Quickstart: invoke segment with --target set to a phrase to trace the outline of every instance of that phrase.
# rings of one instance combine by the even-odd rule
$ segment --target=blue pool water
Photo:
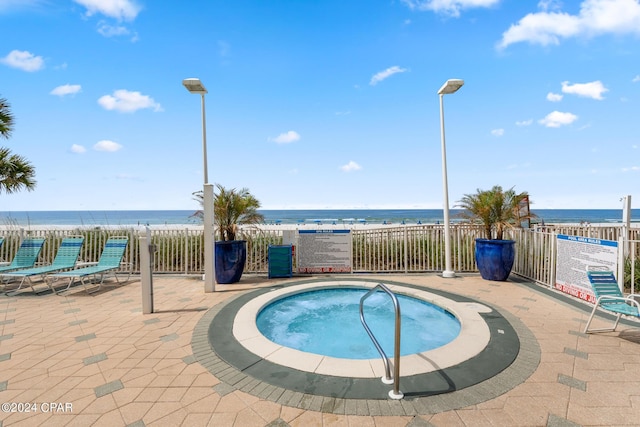
[[[337,288],[310,291],[290,296],[274,301],[261,310],[257,317],[257,327],[264,336],[275,343],[302,351],[339,358],[360,359],[378,358],[379,355],[361,323],[359,313],[360,299],[369,289]],[[428,351],[446,344],[456,338],[460,331],[460,323],[452,314],[439,307],[412,297],[397,295],[401,311],[401,356]],[[395,315],[390,297],[382,292],[377,292],[365,300],[364,315],[368,325],[389,357],[393,357],[394,327]]]

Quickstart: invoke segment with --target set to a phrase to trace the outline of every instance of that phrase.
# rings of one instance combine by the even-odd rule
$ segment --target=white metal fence
[[[444,234],[443,225],[428,224],[373,228],[353,228],[352,233],[352,270],[357,273],[398,273],[435,272],[444,270]],[[624,229],[620,225],[598,226],[564,225],[560,224],[531,230],[520,229],[510,230],[509,237],[516,241],[516,257],[513,273],[549,286],[554,283],[556,233],[618,241]],[[104,228],[52,230],[44,229],[12,229],[3,231],[5,242],[0,248],[0,261],[11,261],[23,237],[44,237],[46,241],[38,262],[44,264],[52,262],[62,237],[72,234],[86,236],[80,259],[84,262],[96,262],[108,237],[115,235],[128,235],[131,240],[123,261],[132,264],[134,273],[140,272],[138,238],[145,229],[135,228],[111,229]],[[202,227],[178,229],[152,229],[152,242],[157,249],[154,258],[154,273],[202,274],[204,267],[203,233]],[[270,228],[254,228],[242,230],[242,238],[247,240],[247,262],[245,271],[249,273],[266,273],[268,269],[268,245],[281,244],[283,240],[283,227],[274,226]],[[457,272],[477,272],[474,259],[475,239],[482,236],[483,231],[481,227],[468,224],[454,224],[451,229],[453,270]],[[640,227],[628,229],[629,238],[624,245],[624,279],[627,289],[640,290]]]

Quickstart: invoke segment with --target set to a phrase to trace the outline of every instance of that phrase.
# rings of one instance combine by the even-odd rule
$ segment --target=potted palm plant
[[[245,187],[239,190],[234,189],[227,189],[220,184],[216,184],[217,191],[214,192],[214,218],[217,234],[220,240],[215,242],[215,270],[216,282],[222,284],[235,283],[239,281],[243,272],[246,260],[247,240],[237,240],[239,225],[256,224],[263,222],[265,217],[257,211],[261,204]],[[203,195],[201,191],[192,194],[203,205]],[[202,212],[198,212],[194,215],[202,218]]]
[[[512,188],[506,191],[500,186],[495,186],[489,190],[478,189],[475,194],[465,194],[462,199],[458,201],[458,206],[466,210],[460,215],[474,223],[479,223],[483,225],[485,237],[476,239],[475,252],[476,264],[483,279],[501,281],[507,280],[513,266],[515,255],[515,240],[503,239],[506,228],[521,227],[522,222],[529,219],[533,216],[528,209],[529,196],[527,192],[518,193]],[[523,205],[527,208],[523,211]]]

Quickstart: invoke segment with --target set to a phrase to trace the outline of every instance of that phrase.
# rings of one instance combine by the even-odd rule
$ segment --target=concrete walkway
[[[450,279],[426,275],[366,275],[366,280],[391,280],[466,296],[495,307],[508,318],[515,319],[529,331],[527,344],[539,349],[539,363],[521,383],[510,385],[506,392],[479,403],[459,404],[457,409],[416,411],[414,405],[400,402],[374,404],[365,400],[353,402],[355,412],[325,405],[323,398],[289,406],[276,399],[261,398],[258,389],[248,392],[212,374],[194,354],[194,331],[200,321],[228,299],[259,287],[287,284],[301,279],[270,280],[257,276],[245,276],[240,284],[220,286],[215,294],[204,294],[202,281],[191,278],[154,277],[155,313],[142,315],[140,281],[135,279],[120,287],[110,287],[89,296],[80,287],[62,296],[50,294],[34,295],[29,291],[13,296],[0,295],[0,427],[48,425],[111,426],[378,426],[607,426],[640,425],[640,324],[622,323],[617,332],[582,335],[589,307],[581,302],[569,303],[566,297],[520,280],[501,283],[484,281],[474,274]],[[594,321],[596,327],[606,321],[600,316]]]

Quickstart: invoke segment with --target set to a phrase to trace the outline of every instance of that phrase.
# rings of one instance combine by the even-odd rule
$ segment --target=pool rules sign
[[[325,230],[299,230],[297,251],[298,273],[349,273],[352,271],[351,242],[351,234],[350,230],[340,230],[329,229]]]
[[[607,268],[615,273],[617,268],[618,248],[617,242],[613,241],[584,237],[561,235],[557,235],[557,249],[556,272],[555,288],[571,295],[595,303],[595,299],[586,271],[588,266],[599,266]]]

